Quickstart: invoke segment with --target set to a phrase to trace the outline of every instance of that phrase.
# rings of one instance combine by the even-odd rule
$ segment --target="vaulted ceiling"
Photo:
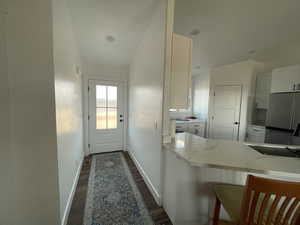
[[[300,0],[228,0],[224,1],[216,0],[176,0],[175,19],[175,32],[191,37],[194,41],[193,56],[193,74],[213,67],[253,58],[264,50],[279,45],[282,49],[283,43],[300,40]],[[159,0],[90,0],[86,1],[78,0],[69,0],[75,34],[78,40],[80,52],[84,63],[91,65],[122,66],[130,63],[136,47],[139,43],[153,12],[155,6]]]
[[[215,0],[176,0],[175,21],[175,32],[189,36],[194,39],[193,60],[193,72],[196,73],[203,70],[206,70],[212,67],[231,63],[255,57],[255,55],[266,49],[272,48],[277,45],[282,45],[291,41],[300,40],[300,0]],[[191,32],[195,34],[191,36]]]
[[[86,0],[69,0],[74,30],[78,40],[80,52],[83,62],[92,65],[121,66],[129,64],[136,48],[146,28],[155,6],[158,0]]]

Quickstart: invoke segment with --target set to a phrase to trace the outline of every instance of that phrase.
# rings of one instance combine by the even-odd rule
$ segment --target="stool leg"
[[[220,199],[219,201],[218,197],[216,197],[215,207],[214,211],[213,224],[214,225],[218,225],[219,221],[220,212],[221,204]]]

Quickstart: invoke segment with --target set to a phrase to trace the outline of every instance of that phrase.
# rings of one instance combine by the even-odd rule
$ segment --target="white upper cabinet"
[[[170,108],[173,109],[189,109],[189,97],[191,84],[192,50],[192,39],[177,34],[173,34],[172,53],[171,79]]]
[[[271,93],[287,92],[300,91],[300,65],[294,65],[296,66],[291,66],[280,68],[273,70],[272,75],[271,89]]]

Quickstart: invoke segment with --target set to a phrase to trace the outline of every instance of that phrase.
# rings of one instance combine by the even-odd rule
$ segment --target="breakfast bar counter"
[[[164,144],[163,151],[164,162],[163,169],[163,205],[174,225],[206,225],[210,223],[214,206],[215,196],[213,190],[213,184],[218,183],[222,183],[240,185],[244,185],[249,174],[263,177],[300,182],[300,158],[292,158],[286,157],[265,155],[253,149],[246,144],[241,142],[237,142],[220,140],[205,139],[195,135],[187,133],[178,133],[171,143]],[[222,208],[221,213],[221,218],[225,220],[230,220],[227,214]]]
[[[207,139],[188,133],[179,133],[172,142],[164,145],[164,150],[169,150],[188,162],[192,166],[207,167],[227,169],[256,173],[271,174],[278,174],[287,173],[288,176],[299,175],[300,173],[300,158],[296,158],[273,156],[261,154],[242,142],[238,142],[222,140]]]

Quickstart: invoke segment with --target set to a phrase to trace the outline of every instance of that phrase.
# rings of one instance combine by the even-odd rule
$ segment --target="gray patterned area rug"
[[[91,170],[88,187],[87,199],[85,208],[84,225],[155,225],[144,203],[141,195],[135,183],[123,156],[119,151],[118,153],[110,153],[97,155],[93,156],[92,161]]]

